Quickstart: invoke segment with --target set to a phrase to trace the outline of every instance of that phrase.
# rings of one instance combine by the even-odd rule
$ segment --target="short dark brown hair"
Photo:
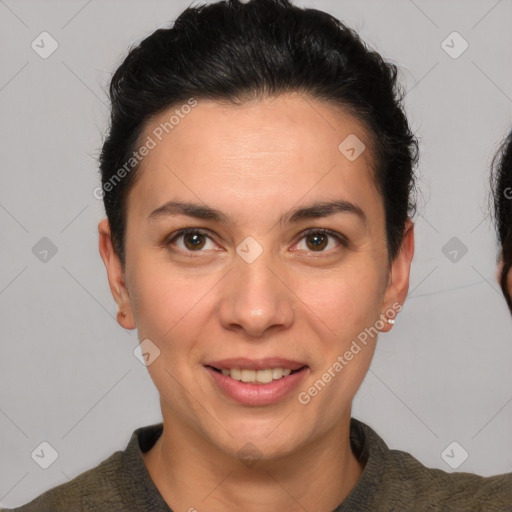
[[[417,161],[418,144],[410,129],[402,107],[402,95],[397,82],[397,68],[365,45],[356,33],[331,15],[315,9],[304,9],[294,6],[287,0],[253,0],[243,3],[238,0],[227,0],[185,9],[170,28],[158,29],[130,51],[112,78],[110,86],[111,114],[110,128],[101,152],[100,161],[104,205],[110,225],[114,249],[125,265],[126,199],[136,177],[138,165],[118,179],[120,171],[130,159],[149,120],[166,109],[187,102],[190,98],[228,101],[237,104],[249,99],[297,91],[342,107],[363,123],[372,139],[376,156],[375,182],[382,196],[385,210],[388,253],[393,260],[401,245],[407,220],[416,209],[412,196],[414,186],[414,168]]]

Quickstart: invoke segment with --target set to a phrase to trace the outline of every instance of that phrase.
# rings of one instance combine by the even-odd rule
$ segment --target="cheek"
[[[298,291],[297,295],[308,309],[317,316],[318,322],[322,322],[334,334],[341,337],[342,342],[354,336],[379,319],[380,307],[383,293],[381,283],[382,277],[377,269],[367,266],[363,269],[352,266],[348,266],[329,275],[314,280],[300,279],[297,287]]]
[[[187,325],[187,331],[192,337],[194,328],[200,323],[198,318],[201,314],[201,303],[206,291],[214,285],[208,283],[213,277],[195,278],[176,270],[172,271],[168,265],[155,259],[146,262],[142,256],[133,268],[130,283],[130,297],[140,339],[149,338],[159,342],[169,344],[169,340],[176,337],[177,333],[183,325]]]
[[[208,299],[204,297],[205,291],[210,288],[197,281],[193,282],[177,275],[169,276],[159,272],[152,276],[147,273],[135,285],[137,289],[137,300],[133,307],[140,341],[148,339],[158,347],[158,356],[147,368],[152,380],[161,394],[167,396],[167,404],[185,403],[186,399],[183,394],[183,386],[189,387],[195,385],[190,371],[202,356],[200,343],[204,337],[204,328],[207,318]]]

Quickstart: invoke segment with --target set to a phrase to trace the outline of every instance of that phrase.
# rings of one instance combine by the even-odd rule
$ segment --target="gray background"
[[[97,248],[97,222],[103,217],[102,204],[92,194],[98,182],[96,160],[107,123],[107,83],[129,46],[173,20],[190,1],[28,1],[0,0],[0,105],[2,132],[0,207],[0,304],[2,347],[0,363],[0,505],[15,506],[95,465],[116,450],[124,448],[134,428],[161,420],[157,394],[144,366],[132,355],[137,342],[136,332],[124,331],[115,321],[116,309]],[[421,140],[420,211],[416,218],[417,246],[409,298],[391,333],[381,336],[374,362],[354,405],[354,416],[372,425],[391,447],[408,451],[425,464],[452,471],[440,454],[455,440],[470,454],[458,470],[490,474],[512,471],[512,322],[496,283],[496,244],[487,211],[489,164],[497,145],[512,122],[512,4],[511,0],[449,1],[311,1],[295,3],[327,10],[355,28],[369,44],[403,68],[401,80],[407,90],[406,105],[413,126]],[[35,463],[30,454],[45,440],[57,450],[59,458],[45,471]],[[48,59],[42,59],[30,46],[42,31],[48,31],[60,46]],[[440,45],[455,30],[470,44],[467,50],[455,60]],[[42,262],[31,250],[45,236],[58,248]],[[442,251],[451,237],[457,237],[457,261],[451,261]],[[455,52],[462,41],[448,39]]]

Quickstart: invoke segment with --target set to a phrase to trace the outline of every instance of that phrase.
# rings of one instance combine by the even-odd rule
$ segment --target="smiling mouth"
[[[306,365],[294,370],[287,368],[283,368],[279,367],[254,370],[255,369],[231,368],[224,368],[220,369],[209,365],[206,366],[221,374],[234,380],[249,384],[267,384],[282,379],[306,369]]]

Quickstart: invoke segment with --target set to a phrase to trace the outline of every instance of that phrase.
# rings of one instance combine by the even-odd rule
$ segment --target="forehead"
[[[214,194],[220,202],[239,200],[246,201],[248,207],[254,207],[254,201],[273,203],[276,207],[286,196],[296,201],[305,194],[314,195],[316,199],[326,199],[336,191],[363,200],[362,195],[379,196],[374,184],[372,142],[364,126],[346,112],[330,103],[322,102],[296,93],[249,101],[241,105],[236,105],[201,99],[191,108],[176,105],[163,112],[148,122],[141,137],[142,141],[152,140],[152,148],[144,158],[139,170],[140,176],[132,190],[129,210],[136,208],[146,211],[157,203],[162,203],[171,199],[170,194],[183,194],[196,200]]]

